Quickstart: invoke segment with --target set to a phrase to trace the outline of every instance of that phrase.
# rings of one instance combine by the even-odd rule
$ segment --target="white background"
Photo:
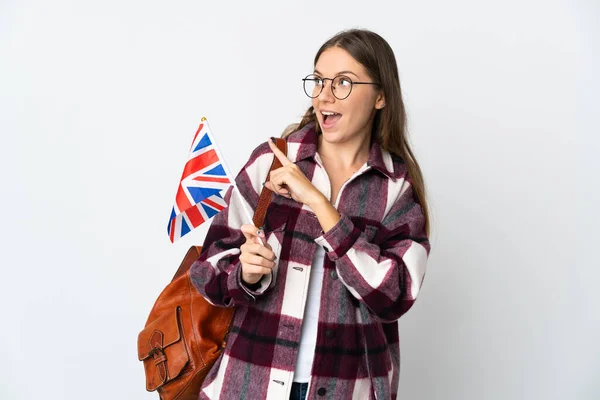
[[[384,36],[395,50],[408,112],[412,142],[426,178],[433,219],[432,252],[421,296],[411,311],[401,319],[402,367],[399,399],[600,399],[600,366],[599,263],[594,253],[599,236],[598,130],[599,56],[599,5],[597,1],[308,1],[268,2],[35,1],[0,0],[0,249],[0,399],[157,399],[156,394],[145,393],[142,364],[137,359],[136,340],[154,300],[173,275],[188,246],[201,243],[206,229],[198,229],[173,246],[167,238],[166,225],[189,146],[202,116],[207,116],[231,169],[237,173],[255,146],[299,119],[309,104],[301,89],[301,78],[312,71],[312,60],[320,44],[341,29],[355,27],[371,28]]]

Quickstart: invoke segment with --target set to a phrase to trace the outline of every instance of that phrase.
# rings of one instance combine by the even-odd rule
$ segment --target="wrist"
[[[321,208],[326,205],[330,203],[328,199],[319,191],[318,190],[314,197],[315,198],[305,204],[316,212],[315,209]]]
[[[248,289],[252,291],[256,291],[261,288],[261,283],[263,275],[258,281],[252,284],[248,283],[243,281],[242,284]]]
[[[314,203],[311,207],[321,225],[323,232],[327,232],[338,223],[341,218],[341,215],[329,201],[323,196],[324,201]]]
[[[250,286],[258,284],[262,279],[264,275],[262,274],[246,274],[242,271],[241,277],[242,283],[246,286]]]

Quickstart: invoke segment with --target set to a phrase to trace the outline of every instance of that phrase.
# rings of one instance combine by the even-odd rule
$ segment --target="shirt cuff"
[[[342,214],[338,223],[327,232],[315,239],[315,242],[323,247],[332,261],[335,261],[344,256],[357,240],[361,233],[360,229],[356,227],[347,215]]]
[[[262,277],[261,278],[260,280],[253,284],[250,284],[242,280],[242,285],[243,285],[248,289],[251,291],[255,291],[259,289],[260,289]]]
[[[257,297],[263,294],[268,289],[272,279],[272,272],[263,276],[257,284],[253,285],[249,285],[243,282],[241,275],[242,267],[241,269],[241,261],[236,268],[236,270],[231,273],[228,280],[228,287],[233,299],[237,303],[247,303],[249,299],[252,304]],[[237,297],[241,295],[241,298]]]

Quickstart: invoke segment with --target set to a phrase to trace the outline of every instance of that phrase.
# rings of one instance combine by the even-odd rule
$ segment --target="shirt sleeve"
[[[214,306],[231,307],[238,305],[250,305],[272,285],[272,275],[267,274],[259,281],[259,285],[246,285],[241,278],[240,248],[245,242],[245,238],[240,228],[244,224],[252,223],[245,212],[244,207],[252,214],[256,209],[262,186],[274,157],[266,142],[253,152],[249,160],[236,177],[236,182],[239,192],[231,186],[224,197],[227,207],[215,216],[207,233],[199,259],[192,264],[190,272],[192,282],[201,295]]]
[[[374,316],[384,322],[392,322],[400,318],[414,303],[421,287],[430,250],[430,246],[425,229],[425,219],[422,208],[414,199],[412,187],[409,182],[405,181],[399,196],[382,222],[382,227],[368,227],[362,230],[343,212],[341,218],[335,226],[315,240],[324,247],[330,260],[335,263],[337,273],[340,279],[354,297],[363,302]]]

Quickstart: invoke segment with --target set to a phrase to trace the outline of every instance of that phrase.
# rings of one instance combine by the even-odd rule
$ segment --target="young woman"
[[[271,141],[258,146],[236,179],[242,197],[230,190],[225,197],[229,207],[216,216],[207,235],[203,254],[192,267],[192,278],[198,291],[214,305],[237,308],[225,349],[203,384],[199,399],[396,399],[398,389],[400,357],[397,320],[412,306],[420,290],[430,249],[428,216],[423,177],[407,141],[404,109],[396,62],[392,49],[382,37],[368,30],[349,30],[338,34],[326,42],[316,54],[313,73],[304,78],[304,90],[313,102],[301,122],[287,130],[288,156],[284,156]],[[273,158],[280,158],[283,167],[272,172],[265,186],[277,194],[267,210],[264,227],[248,226],[242,207],[255,208]]]

